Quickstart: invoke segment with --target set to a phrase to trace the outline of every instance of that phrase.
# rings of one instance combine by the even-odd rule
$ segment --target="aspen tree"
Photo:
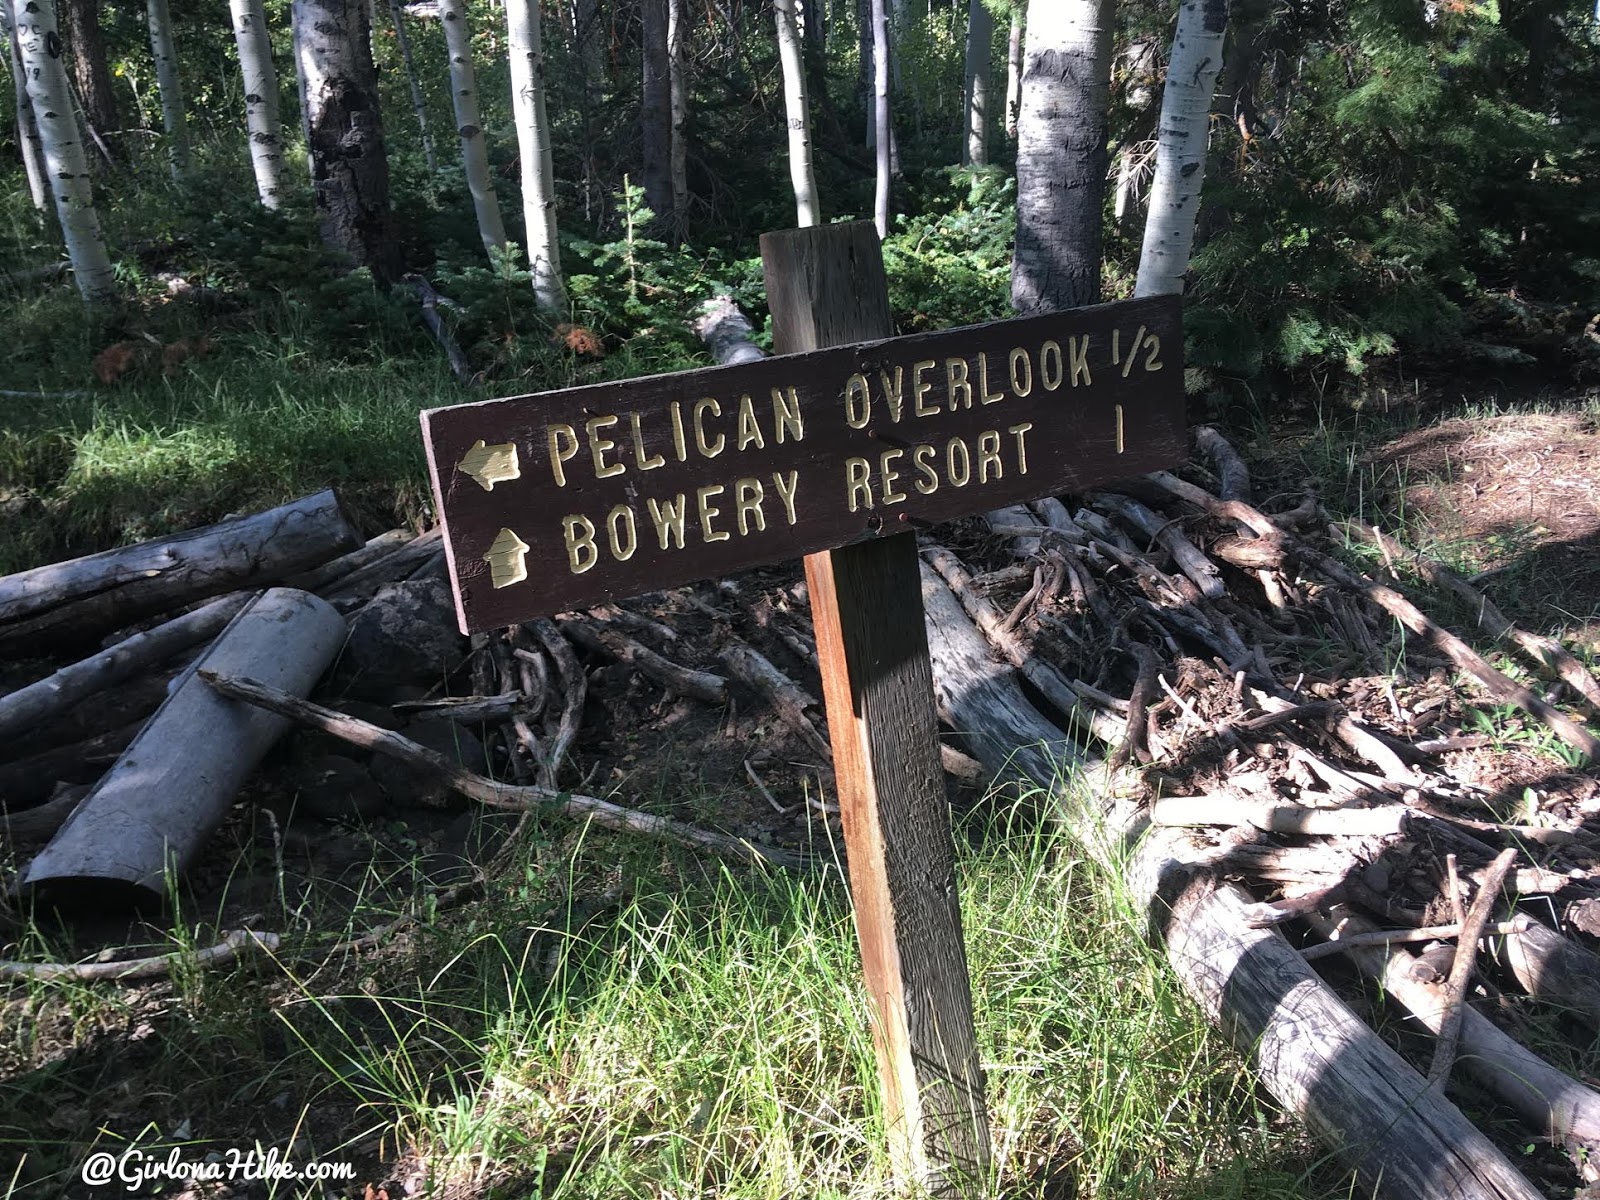
[[[796,17],[795,0],[774,0],[773,4],[784,87],[788,132],[790,174],[795,195],[798,226],[802,228],[820,224],[820,212],[812,155],[807,93],[800,35]]]
[[[277,209],[283,185],[284,169],[277,75],[273,62],[262,0],[229,0],[245,93],[246,119],[252,165],[261,204],[268,209]]]
[[[189,170],[190,150],[184,98],[182,92],[168,0],[147,0],[147,23],[156,72],[160,102],[171,170],[175,180],[180,178]]]
[[[5,38],[13,82],[16,113],[16,137],[28,184],[33,207],[42,214],[49,202],[45,180],[43,160],[38,131],[25,81],[19,42],[13,30],[9,0],[0,0],[0,35]]]
[[[45,170],[77,286],[86,304],[109,302],[116,294],[114,273],[105,245],[93,201],[86,155],[74,115],[52,0],[14,0],[13,29],[40,138]]]
[[[567,307],[567,295],[560,266],[555,205],[551,134],[546,112],[540,15],[537,0],[504,0],[508,24],[512,95],[521,161],[521,174],[528,257],[537,306],[544,313],[557,314]]]
[[[1106,138],[1113,0],[1030,0],[1026,18],[1024,67],[1019,118],[1017,181],[1017,228],[1012,277],[1012,306],[1023,315],[1094,304],[1099,300],[1103,238],[1102,217],[1108,156]]]
[[[1183,0],[1164,86],[1157,144],[1157,165],[1151,190],[1135,291],[1135,297],[1181,293],[1189,262],[1206,164],[1211,103],[1222,56],[1228,16],[1227,0]]]
[[[492,261],[493,252],[505,246],[507,237],[488,161],[480,114],[472,55],[468,13],[464,0],[439,0],[439,13],[444,29],[448,55],[452,102],[461,149],[464,171],[472,199],[481,240]]]

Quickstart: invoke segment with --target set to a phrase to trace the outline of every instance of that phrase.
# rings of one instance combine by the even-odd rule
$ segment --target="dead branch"
[[[1591,713],[1600,714],[1600,682],[1556,640],[1531,633],[1515,625],[1483,593],[1443,563],[1418,551],[1410,550],[1377,527],[1351,526],[1371,538],[1390,555],[1408,560],[1425,580],[1454,594],[1474,612],[1479,627],[1495,639],[1508,641],[1519,647],[1542,669],[1568,684],[1586,703]]]
[[[1102,492],[1095,495],[1093,501],[1097,507],[1113,513],[1165,548],[1179,568],[1209,600],[1220,598],[1225,590],[1218,568],[1185,536],[1174,520],[1161,517],[1136,500],[1114,492]]]
[[[1222,826],[1250,826],[1268,832],[1328,836],[1385,835],[1403,832],[1411,816],[1405,805],[1387,805],[1371,808],[1313,808],[1227,795],[1202,795],[1190,797],[1171,797],[1158,800],[1152,806],[1150,818],[1153,825],[1173,827]]]
[[[718,675],[679,666],[640,643],[597,620],[567,618],[558,620],[557,625],[564,634],[588,648],[635,667],[640,673],[657,681],[674,694],[688,696],[708,704],[721,705],[727,702],[727,681]]]
[[[622,832],[630,832],[707,850],[738,860],[799,869],[808,862],[796,854],[615,804],[603,799],[537,785],[518,786],[499,782],[463,769],[449,759],[398,734],[251,680],[202,671],[199,676],[223,695],[255,705],[369,750],[385,754],[441,781],[464,796],[486,806],[513,811],[546,810]]]
[[[797,733],[827,762],[832,762],[832,747],[818,728],[825,719],[821,704],[747,643],[731,634],[727,634],[718,656],[733,675],[772,704],[784,721]]]
[[[101,982],[105,981],[126,982],[163,977],[180,968],[195,969],[220,966],[236,960],[247,951],[258,950],[275,955],[281,941],[276,933],[245,930],[228,932],[220,943],[195,951],[181,951],[159,956],[116,962],[99,962],[72,964],[0,961],[0,979],[47,981]]]
[[[1497,902],[1505,877],[1518,853],[1514,847],[1501,852],[1486,872],[1484,882],[1461,924],[1454,961],[1445,988],[1446,1006],[1438,1036],[1438,1043],[1428,1071],[1429,1084],[1442,1089],[1453,1066],[1466,1006],[1466,991],[1476,960],[1477,946]]]

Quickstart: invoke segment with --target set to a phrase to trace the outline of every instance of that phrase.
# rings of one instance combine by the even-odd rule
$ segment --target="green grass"
[[[250,971],[193,973],[144,991],[67,985],[15,987],[5,999],[4,1077],[13,1102],[0,1122],[0,1181],[26,1156],[11,1196],[46,1195],[94,1149],[133,1142],[151,1151],[188,1139],[187,1155],[258,1140],[326,1161],[408,1158],[436,1190],[488,1196],[886,1198],[892,1191],[848,894],[836,875],[743,874],[663,855],[660,847],[596,833],[560,853],[536,828],[479,904],[443,915],[376,953],[314,968],[295,960],[292,936],[281,963]],[[1099,876],[1054,833],[1005,837],[989,828],[961,856],[962,901],[996,1158],[992,1192],[1014,1197],[1299,1197],[1349,1194],[1300,1133],[1256,1093],[1239,1060],[1216,1039]],[[623,898],[583,923],[549,898],[571,880],[611,879]],[[36,931],[26,950],[47,952],[51,939]],[[286,929],[305,915],[279,913]]]

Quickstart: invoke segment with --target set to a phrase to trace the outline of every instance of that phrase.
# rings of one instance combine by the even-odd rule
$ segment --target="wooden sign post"
[[[892,1156],[900,1177],[944,1196],[980,1191],[989,1174],[989,1135],[959,913],[914,531],[917,526],[1176,465],[1185,455],[1179,298],[1154,298],[894,339],[880,247],[868,222],[765,235],[761,245],[779,358],[424,412],[423,431],[463,632],[472,632],[804,554]]]

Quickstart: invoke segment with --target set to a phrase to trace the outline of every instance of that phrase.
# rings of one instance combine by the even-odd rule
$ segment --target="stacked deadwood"
[[[195,674],[201,667],[259,676],[301,694],[309,693],[345,644],[345,614],[357,611],[386,583],[437,567],[443,555],[438,535],[393,530],[364,542],[332,491],[179,535],[0,577],[0,646],[10,664],[0,700],[0,838],[49,845],[29,863],[20,880],[24,889],[69,906],[120,895],[134,899],[163,894],[170,869],[192,861],[231,803],[236,789],[285,726],[241,706],[220,703]]]
[[[1199,438],[1222,496],[1163,472],[1114,491],[988,514],[988,526],[1026,557],[1021,580],[1011,564],[975,576],[947,546],[926,544],[925,598],[941,703],[952,728],[972,731],[972,750],[996,771],[1056,793],[1071,831],[1128,884],[1188,990],[1253,1061],[1265,1085],[1385,1196],[1540,1195],[1444,1098],[1453,1065],[1569,1155],[1580,1177],[1592,1184],[1600,1143],[1600,1094],[1524,1048],[1469,1002],[1519,988],[1579,1026],[1586,1042],[1600,1023],[1600,958],[1540,920],[1593,931],[1600,870],[1592,780],[1571,776],[1579,797],[1542,805],[1531,788],[1513,824],[1505,800],[1450,770],[1461,739],[1436,733],[1442,718],[1472,705],[1449,680],[1456,672],[1591,763],[1600,744],[1556,699],[1592,712],[1593,679],[1555,642],[1523,633],[1479,598],[1483,624],[1553,679],[1548,696],[1510,678],[1407,600],[1395,575],[1410,568],[1433,580],[1443,573],[1378,531],[1334,530],[1341,538],[1369,536],[1387,562],[1383,579],[1367,576],[1324,548],[1313,497],[1274,517],[1250,506],[1245,468],[1213,429]],[[1343,958],[1440,1039],[1425,1078],[1360,1023],[1305,960]],[[1079,768],[1069,787],[1052,780],[1064,762]]]

